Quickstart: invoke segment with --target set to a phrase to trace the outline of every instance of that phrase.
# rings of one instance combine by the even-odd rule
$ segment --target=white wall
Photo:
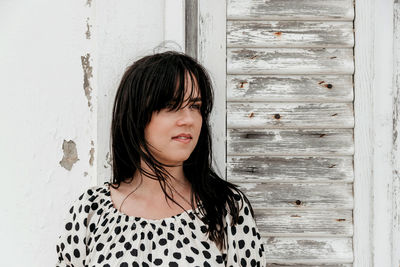
[[[104,0],[92,1],[47,0],[23,1],[1,0],[0,5],[0,66],[1,96],[0,100],[1,136],[0,140],[2,180],[0,235],[0,266],[54,266],[56,259],[55,241],[63,227],[63,219],[70,205],[88,186],[95,185],[109,179],[110,169],[106,162],[112,101],[119,80],[126,66],[138,57],[151,52],[153,48],[171,35],[164,33],[165,18],[181,16],[181,10],[172,10],[177,16],[166,16],[164,2],[159,0],[111,1]],[[74,160],[74,150],[70,151],[69,162],[61,164],[64,140],[73,141],[78,160]]]

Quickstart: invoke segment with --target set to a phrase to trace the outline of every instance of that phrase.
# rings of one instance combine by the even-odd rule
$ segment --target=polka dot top
[[[245,200],[241,209],[238,225],[230,227],[230,223],[232,219],[229,212],[224,219],[227,246],[223,251],[219,250],[215,243],[209,240],[205,232],[207,226],[195,215],[200,207],[164,219],[148,219],[125,215],[113,206],[109,186],[106,182],[103,186],[95,186],[88,189],[77,199],[69,210],[61,236],[59,236],[56,248],[58,259],[56,266],[91,266],[113,267],[118,266],[214,266],[265,266],[264,253],[264,247],[254,219]]]

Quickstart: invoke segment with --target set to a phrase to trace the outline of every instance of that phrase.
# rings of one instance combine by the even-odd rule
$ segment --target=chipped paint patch
[[[70,171],[71,170],[73,165],[79,160],[77,155],[77,151],[75,142],[71,140],[69,141],[64,140],[63,143],[62,147],[63,153],[63,158],[59,163],[61,166]]]
[[[84,172],[84,176],[85,178],[88,174],[88,172]]]
[[[108,168],[110,165],[111,168],[112,164],[112,160],[110,156],[110,154],[111,153],[107,152],[106,157],[106,162],[109,166],[108,166],[104,164],[104,168]]]
[[[92,139],[91,142],[92,148],[91,148],[89,153],[90,155],[89,163],[92,167],[93,166],[94,158],[94,154],[95,150],[93,146],[94,146],[94,143]]]
[[[86,3],[87,6],[91,7],[92,0],[87,0]]]
[[[90,30],[92,26],[92,25],[89,24],[89,16],[86,20],[86,25],[87,29],[85,33],[86,37],[86,39],[91,39],[91,34]]]
[[[87,96],[88,102],[88,107],[90,107],[91,112],[92,110],[91,97],[91,92],[92,90],[90,82],[90,78],[92,78],[93,77],[92,72],[92,67],[90,64],[90,54],[88,53],[87,52],[86,56],[81,56],[81,61],[84,74],[84,79],[83,86],[85,93],[86,98]]]

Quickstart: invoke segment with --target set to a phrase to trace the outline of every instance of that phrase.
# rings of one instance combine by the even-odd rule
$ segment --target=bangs
[[[176,66],[171,66],[170,70],[165,76],[164,82],[160,81],[165,85],[159,87],[161,90],[155,100],[156,105],[154,111],[159,111],[162,109],[167,109],[171,111],[176,111],[194,103],[202,100],[202,91],[200,87],[198,82],[201,78],[196,70],[191,70],[185,66],[178,66],[174,65]]]

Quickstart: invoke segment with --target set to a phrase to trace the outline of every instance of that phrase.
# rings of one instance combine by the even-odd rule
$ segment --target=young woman
[[[112,183],[92,187],[85,191],[70,208],[64,231],[56,247],[58,258],[58,266],[265,266],[263,245],[249,200],[237,186],[220,178],[211,167],[212,157],[209,118],[213,103],[213,93],[210,79],[205,69],[191,57],[177,52],[165,52],[144,57],[129,67],[123,76],[115,98],[111,128],[113,169]]]

